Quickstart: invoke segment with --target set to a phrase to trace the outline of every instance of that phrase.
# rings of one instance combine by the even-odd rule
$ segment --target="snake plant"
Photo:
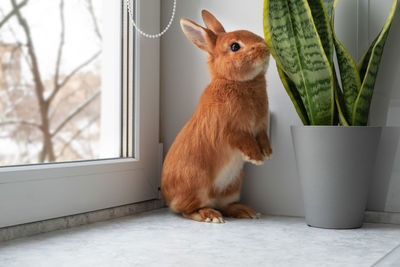
[[[334,29],[334,13],[338,0],[264,0],[264,27],[265,39],[272,55],[274,57],[281,80],[300,118],[305,125],[328,125],[363,126],[367,125],[370,106],[376,78],[384,47],[397,5],[397,0],[393,1],[392,8],[384,26],[378,35],[370,45],[358,65],[337,38]],[[334,64],[334,54],[336,56],[340,74],[341,87],[338,80]]]

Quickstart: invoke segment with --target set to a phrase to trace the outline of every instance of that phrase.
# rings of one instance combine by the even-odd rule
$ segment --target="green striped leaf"
[[[359,62],[357,66],[357,67],[359,74],[361,80],[364,80],[366,71],[369,63],[370,58],[372,53],[372,49],[373,49],[377,40],[381,33],[382,32],[380,32],[373,41],[368,48]]]
[[[279,65],[297,89],[308,115],[309,120],[311,125],[332,125],[334,118],[334,84],[332,70],[312,18],[312,12],[306,0],[265,0],[264,5],[264,28],[265,38],[272,54]]]
[[[345,111],[344,113],[345,107],[344,100],[344,96],[340,87],[337,81],[338,81],[335,69],[334,71],[335,83],[335,99],[337,115],[340,123],[340,125],[347,126],[349,126],[348,120],[346,118]]]
[[[343,97],[342,92],[338,87],[335,91],[335,101],[338,114],[340,125],[346,126],[350,126],[349,125],[343,111]]]
[[[354,107],[352,121],[352,125],[358,125],[362,126],[367,125],[370,106],[372,98],[375,83],[384,47],[387,38],[397,5],[397,0],[394,0],[392,6],[390,13],[382,30],[378,36],[375,43],[372,48],[365,73],[359,93],[355,102]]]
[[[361,86],[361,83],[358,71],[355,62],[351,56],[339,41],[335,38],[335,45],[338,62],[344,98],[344,103],[346,118],[349,122],[351,120],[355,102],[358,96],[359,91]]]
[[[340,74],[342,85],[343,90],[344,106],[342,111],[344,116],[346,117],[347,121],[351,121],[354,104],[358,96],[359,91],[361,87],[361,82],[356,64],[354,60],[338,39],[335,33],[334,28],[334,23],[335,9],[337,1],[336,0],[332,10],[331,28],[332,26],[332,34],[336,51],[337,59],[340,71]]]
[[[308,125],[310,124],[305,107],[295,85],[279,66],[277,63],[277,69],[281,80],[283,85],[286,90],[287,93],[292,101],[296,111],[304,125]]]
[[[311,11],[313,20],[325,52],[331,66],[333,66],[333,41],[330,24],[329,19],[327,16],[322,0],[307,0]]]
[[[323,0],[323,3],[325,7],[326,13],[329,19],[329,21],[332,17],[333,6],[335,1],[336,0]]]

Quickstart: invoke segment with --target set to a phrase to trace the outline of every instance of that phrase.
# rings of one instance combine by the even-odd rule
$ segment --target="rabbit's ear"
[[[215,46],[216,40],[216,36],[212,31],[197,24],[189,20],[185,19],[181,19],[180,23],[183,31],[189,40],[201,49],[206,51],[210,53],[212,53],[213,50]]]
[[[221,23],[215,18],[216,17],[206,10],[202,10],[202,16],[203,20],[207,27],[211,30],[216,34],[225,32],[225,30]]]

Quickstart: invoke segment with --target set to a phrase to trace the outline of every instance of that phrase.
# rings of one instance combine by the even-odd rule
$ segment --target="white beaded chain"
[[[170,27],[171,26],[175,16],[176,8],[176,1],[178,0],[174,0],[171,18],[170,18],[169,22],[165,28],[164,29],[164,30],[159,33],[155,34],[149,34],[144,32],[138,27],[133,18],[133,12],[131,7],[130,0],[126,0],[127,9],[129,14],[130,19],[135,29],[143,36],[149,38],[158,38],[160,37],[167,32]]]

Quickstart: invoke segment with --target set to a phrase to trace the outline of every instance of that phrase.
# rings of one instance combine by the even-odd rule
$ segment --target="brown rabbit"
[[[188,218],[198,221],[221,223],[225,221],[222,216],[240,218],[256,218],[259,216],[251,208],[238,204],[243,176],[243,165],[245,161],[257,164],[262,164],[265,158],[270,158],[272,154],[269,140],[266,132],[267,128],[268,101],[267,96],[265,74],[269,60],[269,52],[264,39],[248,31],[243,30],[226,33],[220,22],[211,14],[203,9],[202,16],[207,28],[201,26],[187,19],[181,19],[181,27],[188,39],[201,49],[207,52],[209,69],[212,80],[203,93],[194,114],[175,139],[165,159],[162,174],[162,194],[170,208]]]

